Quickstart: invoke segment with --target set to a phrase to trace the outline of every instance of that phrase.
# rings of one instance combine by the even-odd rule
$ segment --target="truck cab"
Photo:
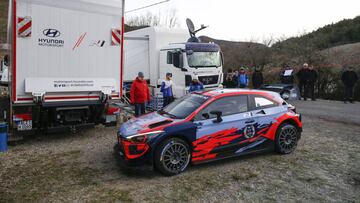
[[[223,58],[219,45],[212,43],[189,42],[189,34],[187,30],[181,29],[172,29],[153,27],[149,27],[125,33],[124,46],[125,67],[124,70],[124,82],[130,84],[141,70],[144,74],[145,78],[149,83],[150,86],[155,88],[153,93],[157,94],[160,90],[160,86],[165,77],[168,72],[172,73],[172,79],[174,83],[173,88],[173,93],[176,98],[182,97],[188,92],[190,83],[194,79],[199,79],[203,84],[205,88],[210,88],[217,87],[222,83],[223,73],[222,69],[223,63]]]
[[[222,54],[218,45],[213,43],[200,43],[188,42],[186,43],[181,43],[171,44],[162,48],[160,51],[160,75],[164,75],[170,71],[173,75],[174,86],[173,89],[174,93],[177,97],[185,95],[188,92],[190,83],[193,79],[197,79],[202,82],[205,88],[218,87],[222,82],[223,74],[222,70],[223,60]],[[161,80],[159,82],[161,85]]]

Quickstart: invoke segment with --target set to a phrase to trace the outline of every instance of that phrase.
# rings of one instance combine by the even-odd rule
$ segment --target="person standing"
[[[172,77],[172,73],[166,73],[166,77],[165,79],[161,84],[160,92],[162,92],[163,96],[163,107],[164,107],[171,103],[174,99],[172,87],[173,85]]]
[[[150,100],[150,93],[146,80],[144,80],[144,74],[141,72],[139,72],[137,77],[132,83],[130,91],[130,100],[131,104],[135,105],[135,116],[137,117],[143,114],[145,114],[145,103],[149,102]]]
[[[252,75],[252,82],[253,86],[255,89],[259,89],[263,83],[263,75],[260,69],[259,68],[255,68],[255,70],[253,74]]]
[[[294,79],[293,70],[290,65],[285,65],[283,69],[283,71],[281,71],[280,75],[280,79],[282,84],[294,84]]]
[[[226,75],[225,82],[225,86],[228,88],[232,88],[236,87],[236,83],[235,79],[236,81],[235,72],[231,69],[229,69]]]
[[[304,63],[302,68],[300,69],[296,75],[299,81],[298,87],[299,87],[300,94],[300,98],[299,98],[301,101],[301,96],[303,97],[306,102],[307,96],[307,90],[306,86],[309,72],[308,69],[308,64],[306,63]]]
[[[315,98],[314,92],[315,84],[318,78],[318,74],[316,70],[314,69],[312,65],[310,66],[309,67],[308,72],[307,89],[308,89],[307,92],[310,93],[311,100],[313,101],[317,100]]]
[[[348,100],[351,103],[353,103],[354,91],[354,87],[357,81],[358,81],[358,77],[356,73],[353,69],[354,68],[350,66],[348,69],[343,72],[341,79],[345,87],[344,96],[344,103],[347,103]]]
[[[189,93],[192,92],[196,91],[200,91],[204,89],[204,87],[202,83],[197,79],[193,79],[191,83],[190,84]]]
[[[238,87],[240,88],[244,88],[248,86],[249,80],[247,73],[246,73],[244,68],[240,68],[239,74],[238,77]]]

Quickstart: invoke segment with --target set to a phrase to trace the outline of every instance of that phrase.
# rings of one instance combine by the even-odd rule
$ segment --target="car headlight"
[[[143,133],[132,135],[126,138],[128,140],[132,142],[138,143],[142,143],[146,142],[149,138],[154,137],[164,132],[165,131],[153,131],[151,132]]]

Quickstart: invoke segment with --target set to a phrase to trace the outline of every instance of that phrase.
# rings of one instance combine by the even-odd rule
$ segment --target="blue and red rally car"
[[[197,164],[251,153],[274,150],[282,154],[287,154],[294,151],[301,136],[302,127],[301,116],[295,112],[295,108],[284,101],[277,92],[241,89],[218,89],[200,92],[194,92],[176,100],[162,110],[144,115],[130,120],[122,125],[118,133],[115,151],[117,158],[131,166],[136,166],[148,164],[154,165],[159,171],[166,175],[173,175],[183,172],[190,163]]]

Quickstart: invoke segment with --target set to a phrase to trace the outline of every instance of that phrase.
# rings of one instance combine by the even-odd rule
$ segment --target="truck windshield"
[[[192,54],[188,55],[187,54],[188,61],[188,65],[191,67],[220,67],[221,65],[221,59],[220,52],[193,52]]]
[[[173,118],[178,119],[183,119],[187,117],[198,108],[206,101],[210,98],[209,97],[198,94],[189,94],[185,96],[176,100],[167,106],[163,109],[157,112],[159,113],[159,114]]]

